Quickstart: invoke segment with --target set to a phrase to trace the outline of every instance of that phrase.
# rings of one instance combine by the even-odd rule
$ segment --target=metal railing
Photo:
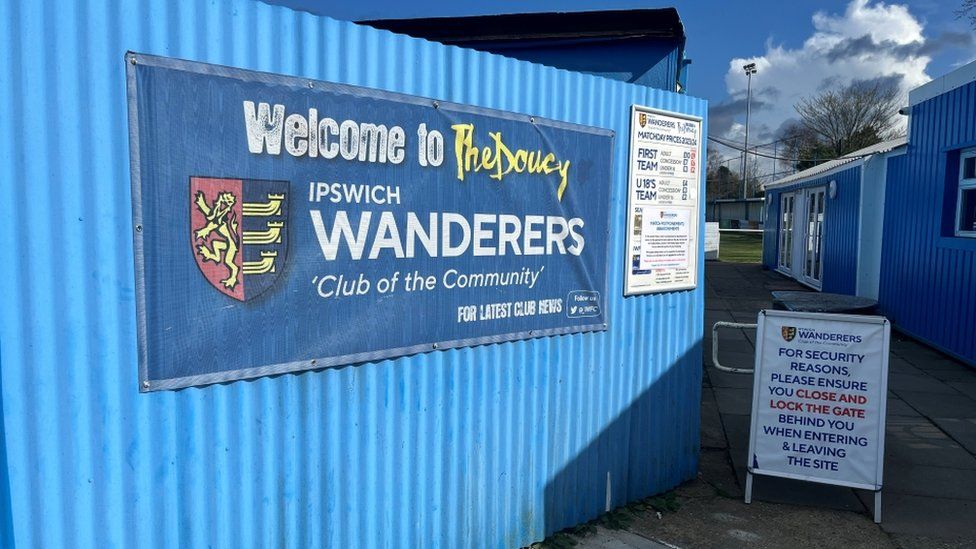
[[[719,359],[719,341],[718,332],[719,328],[756,329],[757,323],[746,323],[719,321],[714,324],[712,328],[712,359],[714,367],[719,370],[731,373],[753,373],[755,368],[740,368],[725,366],[721,365]]]

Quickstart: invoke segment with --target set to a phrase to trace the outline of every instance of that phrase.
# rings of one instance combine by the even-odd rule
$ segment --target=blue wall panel
[[[10,499],[9,480],[9,470],[7,461],[5,441],[6,437],[4,430],[4,422],[0,419],[0,547],[14,547],[12,516],[13,516],[12,503]],[[3,410],[2,395],[2,376],[0,376],[0,410]],[[2,372],[2,341],[0,341],[0,372]]]
[[[823,241],[823,281],[822,290],[825,292],[855,295],[857,290],[857,264],[859,233],[859,218],[861,186],[861,166],[856,166],[816,180],[812,186],[826,186],[832,179],[837,181],[837,193],[835,198],[826,197]]]
[[[956,169],[959,149],[976,145],[976,83],[971,83],[913,106],[907,155],[889,159],[887,182],[879,300],[882,310],[898,328],[976,366],[976,239],[954,237],[951,230],[955,215]]]
[[[603,512],[609,478],[612,506],[661,491],[697,474],[703,295],[701,272],[698,290],[622,299],[628,111],[633,102],[705,117],[707,104],[695,98],[412,39],[251,1],[0,1],[0,134],[9,138],[0,151],[0,245],[9,260],[0,285],[0,360],[6,458],[11,504],[6,528],[18,547],[517,547]],[[562,336],[436,352],[355,366],[170,392],[138,394],[127,125],[123,57],[126,49],[379,88],[609,128],[617,131],[612,199],[607,333]]]
[[[830,181],[835,180],[837,184],[836,198],[826,198],[825,206],[822,250],[823,272],[822,291],[852,295],[856,294],[861,174],[861,166],[857,165],[826,175],[804,180],[797,183],[767,191],[772,198],[772,202],[764,229],[763,242],[763,265],[775,270],[778,263],[778,233],[780,224],[779,213],[780,198],[783,193],[814,187],[827,187]],[[806,212],[797,209],[795,226],[799,228],[806,219]]]
[[[763,241],[762,262],[763,266],[769,269],[776,269],[778,265],[778,250],[779,248],[778,233],[781,220],[780,216],[781,194],[778,190],[770,190],[766,192],[766,202],[763,207],[767,208],[766,215],[766,219],[763,228]]]

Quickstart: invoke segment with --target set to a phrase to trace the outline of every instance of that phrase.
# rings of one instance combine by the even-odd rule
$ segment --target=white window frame
[[[796,235],[796,192],[786,192],[779,195],[780,203],[779,218],[777,222],[779,229],[777,236],[778,241],[777,252],[777,270],[782,273],[792,276],[794,266],[793,263],[794,246]],[[787,228],[784,223],[787,202],[790,202],[789,237],[789,244],[787,245],[786,240]],[[786,264],[788,260],[789,265]]]
[[[964,190],[976,190],[976,177],[967,179],[964,179],[964,164],[966,159],[976,157],[976,148],[964,149],[960,154],[958,182],[956,206],[956,212],[954,226],[954,234],[958,237],[976,238],[976,231],[968,231],[960,230],[960,218],[962,211],[962,195]]]

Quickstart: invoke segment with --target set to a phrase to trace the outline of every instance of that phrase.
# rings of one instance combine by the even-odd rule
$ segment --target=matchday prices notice
[[[837,484],[880,487],[880,459],[884,430],[888,325],[884,318],[764,311],[759,327],[761,340],[755,380],[751,449],[753,473],[819,480]]]
[[[632,112],[628,174],[628,247],[624,295],[632,295],[694,288],[697,283],[699,208],[699,190],[701,171],[701,120],[678,113],[669,113],[634,105]]]

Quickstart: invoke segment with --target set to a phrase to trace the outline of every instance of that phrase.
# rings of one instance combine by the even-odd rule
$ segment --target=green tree
[[[740,191],[741,178],[739,174],[731,169],[720,153],[709,144],[707,151],[706,182],[706,197],[708,201],[726,198],[736,198]]]
[[[836,157],[832,149],[822,141],[819,135],[799,121],[792,121],[781,131],[780,138],[785,145],[779,161],[784,166],[800,171]]]

